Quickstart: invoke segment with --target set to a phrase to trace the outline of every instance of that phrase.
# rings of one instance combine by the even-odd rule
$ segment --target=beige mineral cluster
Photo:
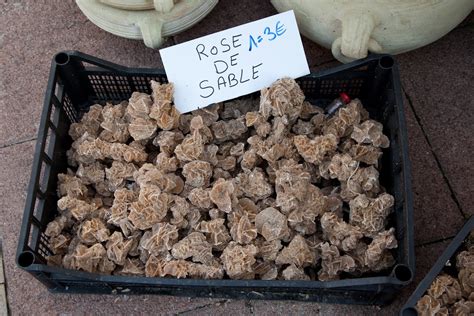
[[[466,240],[467,249],[460,252],[456,255],[456,261],[457,275],[451,275],[443,272],[437,276],[423,297],[416,303],[416,308],[420,316],[435,315],[459,315],[466,316],[474,314],[474,247],[471,239]]]
[[[79,122],[72,123],[69,132],[73,142],[67,154],[70,169],[58,176],[58,215],[48,225],[45,233],[49,238],[51,256],[47,259],[50,264],[96,273],[149,277],[258,279],[267,280],[334,280],[388,269],[394,264],[393,249],[397,247],[397,240],[389,219],[395,199],[387,193],[379,181],[379,159],[389,142],[381,124],[371,119],[359,100],[354,100],[330,117],[326,116],[323,109],[305,100],[305,96],[295,80],[285,77],[261,91],[260,100],[250,97],[212,105],[181,116],[173,105],[173,85],[151,81],[151,95],[134,91],[129,100],[118,104],[92,105]],[[462,291],[470,291],[473,285],[471,257],[463,257],[462,279],[458,285],[449,284],[450,290],[441,290],[432,299],[451,302]],[[457,304],[458,310],[466,310],[468,301]]]

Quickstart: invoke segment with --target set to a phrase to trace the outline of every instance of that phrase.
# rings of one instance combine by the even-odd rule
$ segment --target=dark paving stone
[[[332,63],[330,62],[337,62],[340,66],[340,63],[335,60],[330,50],[323,47],[302,36],[302,41],[303,45],[310,68],[313,71],[314,68],[319,68],[321,64],[327,65]]]
[[[459,24],[456,29],[460,28],[469,27],[473,28],[474,24],[474,12],[471,12],[462,23]]]
[[[251,302],[255,315],[263,316],[284,315],[320,315],[321,304],[317,303],[304,302],[290,301],[269,301],[253,300]]]
[[[254,314],[251,309],[251,306],[248,301],[242,300],[227,300],[222,302],[219,302],[201,307],[194,308],[180,314],[180,315],[197,316],[206,316],[211,315],[216,316],[239,315],[252,315]]]
[[[78,50],[125,66],[142,67],[154,67],[163,68],[158,51],[146,48],[142,42],[120,38],[100,29],[87,20],[73,1],[58,1],[53,5],[40,2],[36,3],[25,1],[15,3],[11,1],[6,2],[2,1],[0,5],[0,68],[2,69],[0,77],[0,97],[2,108],[0,115],[0,146],[31,137],[36,135],[51,61],[54,54],[63,50]],[[173,43],[168,40],[167,45]]]
[[[339,66],[344,65],[338,61],[334,59],[329,59],[331,60],[328,60],[319,64],[311,66],[310,69],[313,72],[318,72],[329,69]]]
[[[411,101],[416,114],[445,175],[463,212],[467,216],[474,214],[474,166],[472,156],[474,149],[474,139],[472,135],[474,123],[474,114],[472,107],[474,96],[474,61],[472,57],[474,53],[474,41],[472,19],[467,24],[453,31],[437,42],[413,52],[402,55],[398,57],[403,86]]]
[[[437,164],[408,103],[406,99],[404,100],[409,142],[409,151],[412,168],[412,185],[414,196],[414,213],[415,243],[419,244],[454,236],[463,225],[464,219],[450,195],[448,186],[444,180]]]

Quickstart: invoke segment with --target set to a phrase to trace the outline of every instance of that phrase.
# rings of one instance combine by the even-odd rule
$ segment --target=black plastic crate
[[[74,293],[151,293],[175,295],[260,299],[290,299],[325,302],[382,305],[390,302],[402,287],[411,282],[414,272],[413,209],[410,166],[408,156],[407,139],[398,70],[397,66],[392,57],[387,55],[373,55],[365,59],[298,79],[299,83],[309,101],[321,105],[329,104],[340,92],[346,92],[352,97],[360,98],[372,117],[384,123],[384,131],[391,141],[391,147],[384,150],[380,182],[395,198],[394,213],[389,217],[390,225],[395,227],[399,246],[394,252],[397,264],[391,270],[363,277],[324,282],[316,281],[208,280],[135,277],[99,275],[47,266],[45,258],[50,252],[48,248],[48,239],[43,233],[48,223],[57,213],[57,173],[66,172],[66,151],[72,143],[67,130],[93,103],[128,99],[133,91],[151,92],[149,81],[167,82],[164,70],[127,68],[78,52],[70,51],[59,53],[53,58],[42,114],[29,188],[19,240],[17,255],[17,264],[33,275],[51,291]]]
[[[457,254],[463,250],[463,246],[468,236],[474,229],[474,215],[467,222],[438,259],[430,270],[417,287],[406,303],[400,311],[400,316],[416,316],[418,313],[415,307],[417,303],[425,294],[437,276],[442,272],[446,272],[446,273],[457,277],[457,270],[455,266]],[[448,261],[450,265],[447,265]]]

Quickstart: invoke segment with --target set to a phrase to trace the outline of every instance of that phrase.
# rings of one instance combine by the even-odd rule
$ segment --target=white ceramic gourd
[[[344,63],[366,57],[369,52],[397,54],[415,49],[433,42],[445,35],[461,22],[474,9],[474,0],[270,0],[279,12],[294,10],[301,33],[312,40],[325,47],[331,49],[335,58]]]
[[[153,48],[157,48],[161,46],[165,37],[174,35],[189,28],[204,18],[215,6],[219,0],[76,0],[76,3],[89,20],[99,27],[115,35],[131,39],[143,40],[146,46]]]

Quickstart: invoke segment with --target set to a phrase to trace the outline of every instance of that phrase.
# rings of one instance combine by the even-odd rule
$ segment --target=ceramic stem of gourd
[[[354,14],[348,14],[343,17],[342,22],[342,30],[341,53],[347,57],[358,59],[367,57],[369,48],[369,41],[373,30],[375,26],[375,19],[371,14],[365,13],[358,13]]]
[[[143,20],[138,23],[144,42],[147,47],[153,48],[157,48],[161,46],[164,40],[162,34],[163,21],[155,17],[147,18]]]

